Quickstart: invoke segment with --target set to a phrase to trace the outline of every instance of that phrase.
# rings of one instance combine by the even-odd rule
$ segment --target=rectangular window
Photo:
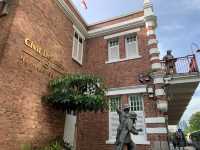
[[[78,63],[82,64],[83,57],[83,53],[84,41],[83,37],[81,37],[81,35],[77,32],[79,31],[75,31],[74,34],[73,43],[72,58],[78,62]]]
[[[142,97],[137,95],[131,95],[130,97],[129,95],[129,99],[130,109],[132,111],[143,111],[143,104]]]
[[[119,48],[119,39],[117,38],[115,39],[109,40],[108,43],[108,60],[111,61],[115,61],[120,59]]]
[[[139,56],[138,51],[137,36],[132,34],[127,36],[126,36],[125,40],[126,54],[126,58],[133,58],[138,56],[138,54]]]
[[[121,102],[120,97],[112,97],[111,99],[110,97],[109,106],[110,112],[116,112],[116,109],[120,107],[121,106]]]

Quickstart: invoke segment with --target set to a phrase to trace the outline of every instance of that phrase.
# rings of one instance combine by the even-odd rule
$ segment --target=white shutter
[[[119,48],[119,44],[118,39],[115,39],[108,42],[108,57],[109,61],[115,61],[120,59]]]
[[[109,50],[109,61],[119,60],[119,46],[113,46],[115,47],[110,47]]]
[[[78,62],[78,63],[82,64],[83,56],[83,49],[84,39],[81,37],[80,36],[78,33],[78,32],[75,31],[74,34],[73,43],[72,58]]]
[[[72,58],[77,59],[78,53],[78,39],[74,37],[73,40],[73,45]]]
[[[78,56],[78,60],[80,64],[82,64],[83,50],[83,43],[80,43],[79,41],[79,47]]]
[[[128,36],[128,38],[127,36],[125,41],[126,53],[126,57],[128,58],[132,58],[138,56],[138,50],[137,41],[136,37],[132,36]]]

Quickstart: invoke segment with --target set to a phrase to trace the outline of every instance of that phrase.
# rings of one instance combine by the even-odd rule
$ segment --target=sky
[[[159,42],[159,48],[161,52],[161,57],[165,55],[167,49],[171,49],[175,57],[185,56],[189,54],[195,53],[195,49],[200,48],[200,0],[152,0],[154,6],[154,10],[157,17],[158,24],[157,31],[157,38]],[[86,0],[89,9],[85,10],[81,5],[80,0],[72,0],[78,10],[88,24],[92,24],[96,22],[108,19],[113,17],[122,15],[143,9],[143,0]],[[200,111],[200,86],[199,86],[192,98],[188,106],[186,111],[182,117],[182,119],[187,120],[190,118],[191,114],[195,112]],[[196,54],[199,65],[200,63],[200,54]]]

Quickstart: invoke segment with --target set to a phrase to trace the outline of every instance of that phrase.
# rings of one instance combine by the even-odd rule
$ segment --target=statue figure
[[[0,0],[0,17],[8,14],[8,0]]]
[[[167,54],[163,57],[164,63],[165,61],[166,73],[167,75],[176,73],[176,69],[175,64],[176,60],[172,54],[171,53],[172,51],[171,50],[167,50]]]
[[[130,107],[129,105],[125,105],[122,111],[118,109],[117,108],[117,112],[119,116],[119,121],[120,123],[117,130],[116,143],[115,142],[116,147],[115,150],[123,150],[124,145],[127,145],[128,149],[129,150],[135,150],[135,144],[131,139],[131,133],[135,135],[139,134],[137,133],[143,130],[141,129],[137,130],[135,127],[135,123],[137,119],[137,114],[133,112],[129,113]]]

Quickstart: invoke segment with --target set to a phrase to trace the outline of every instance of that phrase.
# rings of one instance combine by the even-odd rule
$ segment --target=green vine
[[[67,110],[68,113],[74,112],[91,111],[96,111],[103,110],[107,107],[107,103],[105,93],[106,89],[103,83],[102,79],[92,75],[74,74],[68,74],[50,81],[49,86],[49,94],[43,97],[43,101],[48,104],[51,105],[56,108],[64,110]]]

